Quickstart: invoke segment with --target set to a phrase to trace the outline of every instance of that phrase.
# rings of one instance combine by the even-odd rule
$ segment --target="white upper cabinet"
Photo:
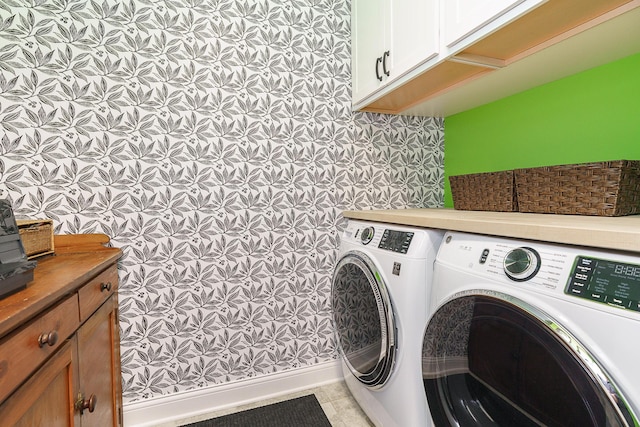
[[[528,12],[547,0],[442,0],[442,19],[441,23],[442,37],[442,45],[450,49],[460,42],[462,48],[487,34],[487,33]]]
[[[388,43],[390,26],[387,21],[390,13],[390,2],[386,0],[353,0],[352,5],[352,89],[354,101],[363,99],[370,93],[375,92],[383,83],[384,71],[381,64],[383,53],[390,48]]]
[[[640,52],[640,0],[352,0],[353,34],[353,107],[357,110],[381,113],[446,117],[567,76]]]
[[[437,57],[439,44],[438,0],[392,0],[391,28],[392,56],[390,56],[394,78],[398,78],[430,59]]]
[[[355,104],[375,94],[426,61],[436,56],[438,52],[438,0],[352,0],[352,62],[353,100]]]

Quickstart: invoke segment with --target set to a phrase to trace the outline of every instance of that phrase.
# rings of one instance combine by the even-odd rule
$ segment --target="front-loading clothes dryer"
[[[426,327],[423,341],[422,370],[425,392],[433,423],[436,427],[531,426],[567,427],[638,426],[640,404],[640,255],[634,254],[450,232],[445,236],[436,259],[431,297],[431,316]]]
[[[427,426],[428,413],[421,378],[421,341],[427,318],[427,301],[434,259],[444,231],[350,220],[342,234],[338,262],[333,276],[331,297],[333,320],[345,381],[353,396],[373,423],[385,427]]]

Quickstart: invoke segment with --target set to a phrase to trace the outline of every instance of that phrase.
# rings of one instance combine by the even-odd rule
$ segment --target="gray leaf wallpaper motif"
[[[330,318],[330,281],[336,257],[342,210],[441,206],[443,195],[443,120],[351,112],[350,37],[350,5],[348,0],[128,0],[0,0],[0,198],[10,198],[17,216],[54,219],[57,233],[105,233],[125,252],[120,264],[120,313],[124,400],[128,402],[308,366],[337,358]]]

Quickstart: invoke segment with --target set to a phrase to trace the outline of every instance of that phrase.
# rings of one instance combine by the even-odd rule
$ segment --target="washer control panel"
[[[567,274],[567,265],[571,263],[569,255],[563,252],[544,246],[525,245],[523,241],[513,241],[495,238],[490,240],[482,238],[478,242],[466,240],[454,250],[458,253],[452,253],[450,261],[459,263],[469,255],[469,259],[466,264],[470,268],[476,273],[507,281],[514,284],[525,284],[533,286],[539,286],[550,289],[556,289],[564,284],[563,274]],[[443,254],[447,248],[441,247]]]
[[[640,311],[640,265],[582,256],[577,256],[575,264],[566,290],[567,294],[631,310]]]
[[[540,256],[536,250],[528,247],[521,247],[510,250],[505,257],[503,263],[505,274],[511,279],[515,281],[525,281],[531,279],[536,275],[540,268],[541,263]]]
[[[462,270],[479,277],[490,279],[497,283],[515,286],[521,289],[551,294],[558,298],[570,298],[574,301],[587,305],[598,303],[606,305],[620,313],[619,309],[628,310],[625,316],[637,316],[640,311],[640,256],[636,254],[617,252],[591,248],[477,235],[460,232],[447,232],[436,257],[436,268],[442,265],[450,269]]]

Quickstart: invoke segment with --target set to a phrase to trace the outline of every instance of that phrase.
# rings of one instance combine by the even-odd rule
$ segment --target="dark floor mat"
[[[182,427],[332,427],[314,394],[309,395],[273,404],[215,418],[194,423]]]

